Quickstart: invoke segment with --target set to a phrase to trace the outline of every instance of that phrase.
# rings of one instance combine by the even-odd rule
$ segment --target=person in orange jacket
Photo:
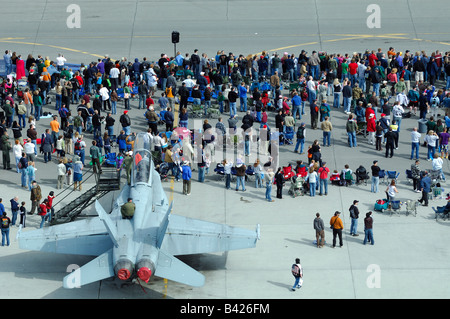
[[[333,243],[332,247],[335,248],[336,244],[336,236],[339,236],[340,246],[341,247],[343,246],[342,235],[342,231],[344,227],[343,224],[342,220],[340,217],[340,212],[338,211],[336,211],[334,215],[330,220],[331,229],[333,230]]]

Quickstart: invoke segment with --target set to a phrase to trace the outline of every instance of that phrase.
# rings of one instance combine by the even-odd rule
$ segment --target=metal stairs
[[[97,174],[93,173],[81,182],[83,183],[91,177],[94,176],[96,179],[96,185],[95,185],[67,204],[66,204],[56,211],[52,217],[52,225],[66,223],[72,221],[77,217],[80,216],[84,209],[92,204],[97,200],[109,193],[111,191],[120,190],[120,176],[115,167],[110,168],[108,167],[102,167],[102,174]],[[68,194],[53,206],[57,206],[62,201],[75,191],[70,187],[66,189],[72,189]],[[60,196],[64,191],[57,195]],[[90,170],[84,174],[85,176]]]

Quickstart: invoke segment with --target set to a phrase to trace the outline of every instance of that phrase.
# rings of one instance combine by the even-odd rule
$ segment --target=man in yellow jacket
[[[342,231],[344,227],[343,224],[342,220],[340,217],[340,212],[338,211],[336,211],[334,215],[330,220],[331,229],[333,230],[333,243],[332,247],[335,248],[336,244],[336,238],[337,234],[339,236],[340,246],[341,247],[343,246],[342,235]]]

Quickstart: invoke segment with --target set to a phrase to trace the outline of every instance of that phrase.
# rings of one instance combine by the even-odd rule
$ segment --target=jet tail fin
[[[173,256],[165,252],[160,250],[157,264],[155,274],[156,276],[164,278],[184,284],[192,286],[197,287],[203,286],[205,282],[205,277],[200,273],[194,269],[179,260]]]
[[[100,203],[96,199],[95,203],[95,207],[99,217],[103,222],[108,231],[109,234],[113,243],[116,247],[118,246],[118,242],[117,238],[118,238],[117,232],[117,228],[113,221],[110,217],[106,212]]]
[[[114,276],[114,269],[112,264],[113,260],[113,250],[111,249],[86,264],[80,268],[78,268],[68,275],[63,279],[63,287],[70,289],[80,287],[84,285]]]
[[[173,201],[172,201],[166,213],[162,222],[161,223],[158,233],[157,242],[156,247],[159,248],[161,247],[169,222],[169,216],[171,212],[173,203]]]

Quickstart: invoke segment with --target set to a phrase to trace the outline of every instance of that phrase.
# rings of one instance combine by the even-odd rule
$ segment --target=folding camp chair
[[[410,214],[408,213],[414,214],[414,217],[416,217],[417,213],[417,208],[418,204],[417,201],[413,200],[407,200],[406,203],[406,215]]]
[[[395,171],[388,171],[390,170],[386,171],[387,178],[386,183],[387,184],[391,183],[388,181],[390,180],[395,180],[396,184],[397,183],[397,179],[400,173],[398,173]]]

